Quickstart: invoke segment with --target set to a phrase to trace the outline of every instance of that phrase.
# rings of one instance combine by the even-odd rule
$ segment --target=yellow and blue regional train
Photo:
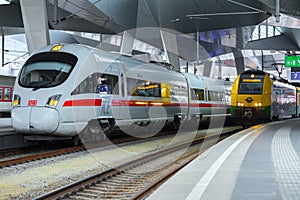
[[[249,70],[240,74],[233,83],[231,97],[231,117],[234,122],[243,126],[247,126],[268,121],[294,117],[297,115],[296,108],[296,87],[276,80],[272,80],[266,72],[254,70]]]
[[[299,117],[300,117],[300,87],[296,87],[297,94],[296,98],[297,102],[296,103],[296,116]]]

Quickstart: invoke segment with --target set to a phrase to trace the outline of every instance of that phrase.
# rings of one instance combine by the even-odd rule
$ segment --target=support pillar
[[[218,74],[217,75],[218,79],[222,79],[222,61],[219,56],[217,56],[218,68],[217,72]]]
[[[208,59],[204,61],[204,63],[203,76],[205,76],[210,77],[212,69],[212,61]]]
[[[20,0],[22,15],[25,32],[26,38],[29,54],[30,54],[37,49],[50,44],[49,30],[46,6],[46,0]]]
[[[276,0],[276,12],[275,16],[276,18],[276,22],[280,22],[280,0]]]
[[[126,54],[130,54],[131,56],[132,52],[134,43],[134,39],[130,34],[128,31],[124,31],[123,33],[121,45],[120,49],[120,53]]]
[[[2,67],[4,67],[4,65],[5,59],[4,61],[5,57],[5,53],[4,55],[5,51],[5,48],[4,50],[5,46],[5,39],[3,27],[1,27],[2,42]]]
[[[174,71],[178,71],[179,73],[180,69],[179,59],[178,52],[177,39],[175,34],[170,33],[163,30],[160,31],[160,32],[162,40],[164,50],[167,54],[167,62],[174,66]]]
[[[237,73],[237,74],[241,74],[240,73],[245,71],[244,57],[243,56],[241,51],[234,51],[233,54],[234,54],[235,62]]]

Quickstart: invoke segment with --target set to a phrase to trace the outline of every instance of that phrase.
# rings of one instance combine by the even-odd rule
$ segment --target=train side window
[[[105,94],[119,94],[119,90],[118,77],[114,75],[105,74],[99,75],[101,74],[96,74],[95,80],[96,82],[96,93]]]
[[[3,98],[2,96],[3,90],[4,89],[0,88],[0,100],[4,99]]]
[[[159,83],[143,80],[134,79],[130,78],[127,78],[127,91],[129,96],[136,96],[155,97],[161,97],[161,84]]]
[[[10,100],[10,88],[5,88],[4,91],[4,100]]]
[[[118,76],[114,75],[97,73],[95,73],[90,75],[79,84],[74,90],[71,94],[73,95],[78,94],[89,93],[108,94],[119,94]]]
[[[166,83],[161,83],[161,97],[164,98],[170,98],[170,89],[171,85]]]
[[[204,95],[204,90],[202,89],[198,89],[192,88],[192,92],[191,90],[192,94],[192,100],[205,100]]]
[[[126,80],[127,84],[126,87],[127,85],[127,95],[130,96],[138,96],[135,89],[137,85],[138,80],[137,79],[127,78]]]
[[[222,101],[224,97],[224,93],[223,93],[219,91],[214,91],[208,90],[208,100],[211,101]]]
[[[214,95],[213,91],[208,90],[208,101],[213,101],[214,97]]]

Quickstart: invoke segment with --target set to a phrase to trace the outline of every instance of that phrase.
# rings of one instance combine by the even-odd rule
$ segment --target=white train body
[[[225,108],[229,107],[229,102],[225,102],[223,82],[211,81],[207,78],[175,72],[160,66],[136,60],[126,56],[109,53],[101,50],[81,45],[71,44],[44,47],[33,54],[24,65],[14,86],[14,99],[11,119],[13,127],[20,133],[29,135],[73,137],[82,131],[91,121],[96,120],[101,124],[126,128],[144,127],[150,122],[159,126],[168,124],[178,120],[188,120],[192,118],[201,118],[208,117],[214,114],[219,115],[226,114]],[[209,90],[220,93],[220,97],[209,101]]]

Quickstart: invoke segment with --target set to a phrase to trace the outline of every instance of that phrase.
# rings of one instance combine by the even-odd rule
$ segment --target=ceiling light
[[[185,16],[189,18],[192,19],[190,18],[201,17],[217,16],[223,16],[230,15],[228,16],[235,15],[244,15],[253,14],[257,14],[260,12],[256,11],[248,11],[246,12],[232,12],[216,13],[212,13],[196,14],[188,14]]]
[[[6,5],[10,4],[10,0],[0,0],[0,5]]]
[[[177,22],[181,20],[178,18],[170,20],[170,22]]]
[[[253,7],[239,2],[232,0],[227,0],[227,1],[241,6],[244,7],[257,11],[264,13],[267,13],[264,11]]]

